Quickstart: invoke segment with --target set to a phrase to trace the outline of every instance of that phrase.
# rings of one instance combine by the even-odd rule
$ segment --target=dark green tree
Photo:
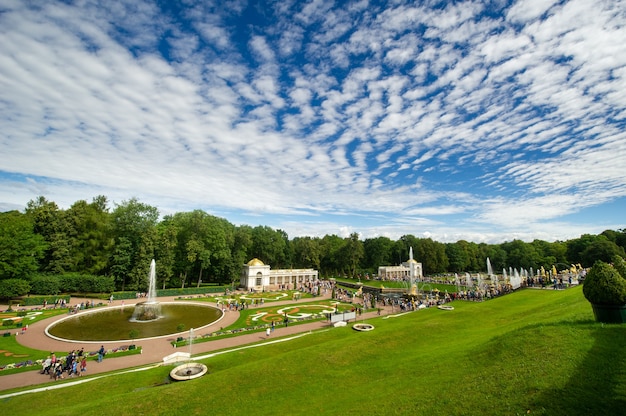
[[[360,241],[358,233],[352,233],[349,237],[344,239],[344,243],[341,252],[342,265],[344,269],[348,271],[349,275],[354,278],[358,276],[359,266],[364,256],[364,252],[363,243]]]
[[[312,268],[319,269],[321,261],[321,251],[320,240],[316,238],[306,237],[296,237],[291,242],[293,266],[297,268]]]
[[[335,276],[342,275],[348,270],[344,270],[344,264],[341,260],[341,256],[342,248],[346,241],[337,235],[325,235],[321,241],[322,255],[320,273],[326,276]]]
[[[436,242],[429,238],[417,240],[417,245],[414,249],[414,258],[418,261],[422,261],[423,270],[424,274],[435,274],[447,271],[448,265],[448,259],[445,250],[445,245],[442,243]]]
[[[288,267],[287,258],[287,244],[288,238],[285,232],[281,230],[275,230],[267,226],[257,226],[252,229],[252,245],[250,254],[254,257],[258,258],[266,264],[270,264],[274,268],[281,268]]]
[[[117,204],[111,215],[112,230],[115,241],[115,246],[111,260],[111,272],[115,277],[117,286],[123,289],[140,290],[147,289],[150,262],[154,258],[157,235],[156,227],[158,222],[159,213],[157,208],[140,202],[135,198]]]
[[[380,266],[392,265],[393,258],[392,249],[393,251],[394,242],[387,237],[380,236],[375,238],[365,239],[363,243],[364,251],[363,268],[368,270],[375,274]]]
[[[34,226],[29,216],[15,211],[10,212],[0,213],[0,279],[29,279],[39,268],[39,259],[43,258],[46,248],[46,244],[43,238],[34,232]]]
[[[106,197],[98,195],[90,204],[83,200],[75,202],[67,212],[68,234],[71,249],[70,254],[74,264],[72,270],[97,275],[106,271],[113,246],[113,241]]]
[[[587,264],[598,260],[609,263],[614,256],[624,256],[624,251],[613,242],[609,240],[603,235],[600,235],[585,248],[581,254],[582,263]]]
[[[67,215],[65,211],[59,209],[56,203],[49,201],[43,196],[37,198],[27,203],[26,214],[32,219],[34,226],[34,232],[42,236],[47,245],[44,256],[40,261],[41,270],[54,273],[63,273],[70,270],[74,267],[74,262],[71,256],[71,246],[72,240],[69,235],[74,234],[73,230],[67,220]]]

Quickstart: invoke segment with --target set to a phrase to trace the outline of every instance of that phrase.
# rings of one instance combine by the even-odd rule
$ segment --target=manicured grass
[[[8,409],[19,409],[22,415],[94,414],[109,415],[129,414],[142,415],[175,414],[284,415],[347,414],[392,415],[566,415],[621,414],[626,404],[626,328],[622,325],[602,325],[594,322],[590,306],[583,298],[580,286],[566,291],[525,290],[483,303],[455,302],[453,312],[430,309],[391,318],[368,319],[376,328],[369,332],[357,332],[348,327],[317,331],[291,341],[217,355],[203,361],[209,368],[209,374],[193,381],[169,383],[169,366],[137,373],[118,375],[58,391],[49,391],[6,399],[1,403]]]

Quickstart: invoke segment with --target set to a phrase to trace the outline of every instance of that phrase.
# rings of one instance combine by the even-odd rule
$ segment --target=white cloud
[[[85,3],[83,8],[52,1],[37,9],[20,2],[8,4],[0,19],[0,150],[0,174],[0,207],[16,207],[42,193],[62,206],[103,193],[116,202],[135,196],[166,211],[202,208],[216,212],[255,214],[260,222],[287,230],[290,235],[358,232],[364,236],[409,234],[486,241],[515,236],[562,238],[608,225],[575,219],[579,213],[626,196],[624,126],[626,75],[625,19],[618,2],[572,2],[517,2],[500,16],[485,15],[480,1],[450,5],[442,10],[393,3],[382,10],[379,3],[352,2],[341,8],[324,1],[280,3],[260,12],[272,18],[257,26],[236,26],[245,4],[202,2],[179,16],[162,14],[153,3],[117,3],[104,8],[97,3]],[[298,225],[297,216],[310,216],[306,224]]]

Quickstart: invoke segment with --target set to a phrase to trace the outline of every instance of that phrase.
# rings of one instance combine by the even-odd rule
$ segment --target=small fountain
[[[521,284],[521,278],[520,274],[517,269],[514,269],[514,273],[512,277],[511,275],[510,282],[511,286],[513,289],[517,289],[520,288]]]
[[[129,321],[134,322],[148,322],[156,320],[162,317],[160,304],[156,299],[156,276],[155,261],[153,258],[150,264],[149,281],[149,287],[147,295],[147,301],[138,303],[135,305],[135,309],[132,317]]]
[[[190,361],[186,363],[178,366],[171,370],[170,375],[171,378],[176,381],[184,381],[189,380],[200,377],[207,373],[208,369],[206,365]],[[191,354],[193,338],[193,328],[191,328],[189,334],[189,358],[191,361]]]

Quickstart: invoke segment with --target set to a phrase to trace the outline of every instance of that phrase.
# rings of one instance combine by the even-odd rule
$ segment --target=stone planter
[[[592,307],[596,321],[604,323],[626,323],[626,305],[602,305],[592,304]]]

